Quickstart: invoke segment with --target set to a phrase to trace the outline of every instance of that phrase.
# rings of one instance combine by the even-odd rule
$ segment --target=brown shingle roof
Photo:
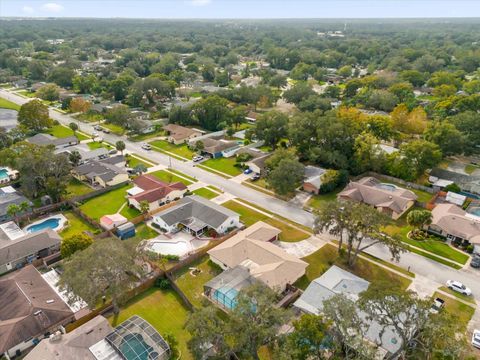
[[[467,240],[473,243],[480,244],[480,222],[472,216],[469,217],[465,211],[459,207],[453,204],[437,204],[432,211],[432,224],[441,228],[444,232]]]
[[[73,317],[73,313],[68,306],[55,292],[42,277],[40,274],[32,265],[26,267],[0,278],[0,353],[4,352],[18,344],[33,337],[40,336],[53,326],[63,323],[69,322]]]
[[[153,176],[149,175],[144,175],[136,178],[134,182],[137,186],[144,190],[144,191],[136,195],[129,197],[139,202],[143,201],[147,201],[151,203],[162,199],[171,192],[175,190],[186,190],[187,188],[183,183],[179,182],[168,184],[162,182],[157,179]]]
[[[202,132],[196,129],[189,128],[185,127],[175,124],[168,124],[163,127],[163,129],[169,132],[169,136],[176,140],[181,140],[188,139],[191,135],[196,134],[202,134]]]

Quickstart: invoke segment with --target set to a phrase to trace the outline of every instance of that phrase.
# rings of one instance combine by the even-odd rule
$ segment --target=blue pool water
[[[46,229],[50,228],[51,229],[55,229],[58,227],[61,220],[60,218],[49,218],[37,224],[27,227],[26,231],[30,233],[34,232],[37,232]]]
[[[224,287],[214,291],[213,298],[213,300],[223,306],[227,309],[231,310],[235,307],[237,303],[236,298],[239,292],[235,289],[227,287]]]
[[[141,334],[136,333],[134,334],[128,334],[124,336],[120,349],[123,356],[126,360],[147,360],[156,358],[155,354],[158,356],[157,352],[154,352],[152,347],[147,344],[146,343]]]
[[[3,180],[9,177],[8,174],[8,173],[7,169],[2,168],[1,170],[0,168],[0,180]]]
[[[376,186],[376,187],[382,189],[390,191],[394,191],[398,188],[395,185],[386,183],[381,183],[377,185]]]

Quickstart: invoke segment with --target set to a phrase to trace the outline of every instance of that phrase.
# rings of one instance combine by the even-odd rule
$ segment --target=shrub
[[[466,248],[466,252],[470,254],[472,254],[474,250],[474,246],[470,244],[470,246],[469,244]]]
[[[170,283],[168,279],[162,278],[157,278],[155,282],[155,287],[157,287],[163,290],[169,289],[170,287]]]
[[[328,193],[332,191],[341,186],[345,185],[348,179],[348,173],[343,170],[333,170],[329,169],[323,174],[321,178],[322,183],[320,187],[320,193]]]
[[[58,120],[53,120],[53,125],[56,126],[60,124]]]
[[[446,191],[457,193],[461,192],[461,190],[459,186],[457,184],[453,183],[451,184],[446,186],[444,189]]]
[[[168,254],[163,256],[166,260],[171,261],[177,261],[179,260],[179,256],[177,255],[170,255]]]
[[[252,159],[253,156],[250,154],[246,153],[242,153],[238,155],[237,154],[236,161],[238,163],[244,163]]]

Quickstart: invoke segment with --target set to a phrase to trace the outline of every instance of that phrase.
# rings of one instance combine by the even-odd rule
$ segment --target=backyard
[[[80,210],[88,216],[98,221],[103,215],[114,214],[119,211],[123,204],[126,204],[126,193],[127,190],[133,186],[130,185],[126,185],[93,198],[85,202],[84,204],[80,206]],[[130,219],[141,214],[137,209],[129,207],[125,205],[119,213],[129,219]]]
[[[193,194],[203,197],[207,199],[211,199],[217,197],[219,194],[212,191],[205,187],[204,187],[193,191]]]
[[[3,98],[0,98],[0,108],[8,109],[13,110],[19,111],[20,109],[20,105],[14,103],[7,100]]]
[[[79,180],[72,177],[69,182],[67,186],[67,198],[71,198],[77,196],[83,195],[93,191],[94,190]]]
[[[185,144],[178,145],[172,144],[164,140],[156,140],[149,143],[154,147],[153,149],[158,151],[169,152],[175,154],[180,157],[188,159],[192,159],[193,155],[194,157],[194,152],[188,148],[189,147]]]
[[[188,360],[193,359],[187,348],[187,343],[190,338],[190,334],[184,328],[189,312],[182,303],[178,295],[172,290],[163,291],[155,288],[151,288],[131,300],[123,307],[118,316],[112,316],[108,319],[114,327],[134,315],[138,315],[148,322],[163,336],[170,334],[174,336],[178,342],[178,347],[181,352],[181,360]]]
[[[250,226],[258,221],[262,221],[271,225],[282,231],[278,238],[282,241],[289,242],[297,242],[309,238],[310,234],[284,222],[261,213],[256,211],[233,200],[231,200],[221,205],[240,214],[240,219],[246,226]]]
[[[351,272],[360,277],[371,282],[379,282],[381,281],[390,283],[393,286],[397,286],[403,289],[407,288],[412,281],[387,270],[364,259],[360,258],[359,257],[353,269],[349,269],[346,265],[343,259],[339,256],[337,248],[330,244],[326,244],[316,252],[302,259],[308,263],[309,265],[306,270],[306,275],[305,275],[297,281],[295,285],[304,290],[308,286],[310,282],[320,276],[333,265],[336,265],[346,270]]]
[[[67,238],[87,231],[93,234],[99,233],[99,229],[97,229],[76,215],[71,211],[67,211],[62,213],[66,217],[68,221],[68,227],[60,232],[61,238]]]
[[[236,176],[242,173],[242,169],[234,165],[237,164],[235,157],[228,158],[220,157],[222,158],[210,159],[202,163],[202,167],[208,167],[231,176]]]
[[[160,180],[167,183],[180,182],[184,183],[187,186],[193,183],[192,181],[182,178],[172,173],[165,170],[160,170],[151,173],[149,174],[156,177]]]
[[[220,268],[209,260],[209,256],[206,256],[184,268],[176,274],[176,278],[175,281],[177,285],[195,307],[201,307],[202,303],[202,300],[205,300],[203,296],[203,285],[222,272]],[[198,268],[201,272],[196,275],[191,275],[191,268]]]

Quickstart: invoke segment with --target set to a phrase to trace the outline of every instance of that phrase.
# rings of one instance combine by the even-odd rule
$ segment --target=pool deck
[[[27,233],[36,232],[34,231],[29,231],[29,228],[41,224],[50,219],[58,218],[59,220],[59,225],[54,228],[51,229],[57,232],[57,233],[61,231],[68,226],[68,220],[63,214],[59,213],[60,214],[50,215],[48,216],[40,219],[30,224],[29,224],[22,229],[23,230]],[[39,231],[41,230],[36,230]]]

